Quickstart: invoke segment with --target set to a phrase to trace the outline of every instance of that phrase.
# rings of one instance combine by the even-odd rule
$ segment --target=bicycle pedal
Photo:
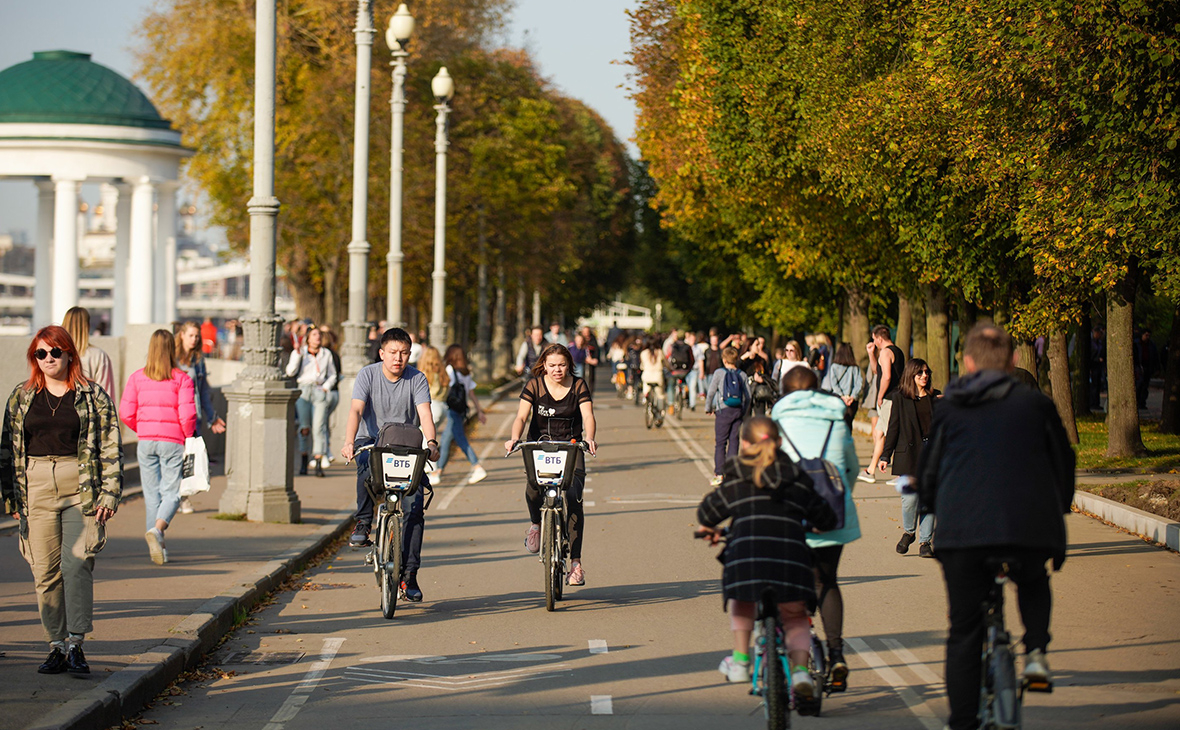
[[[1025,681],[1025,687],[1026,691],[1044,693],[1053,693],[1053,685],[1052,681],[1046,680],[1044,681]]]
[[[847,689],[847,682],[839,682],[833,681],[827,686],[826,690],[829,695],[833,693],[844,693]]]
[[[373,553],[369,552],[364,555],[364,565],[373,565],[374,561]]]

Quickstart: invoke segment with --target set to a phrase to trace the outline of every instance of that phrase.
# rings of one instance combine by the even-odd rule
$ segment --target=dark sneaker
[[[352,547],[366,547],[372,544],[369,539],[370,529],[370,525],[365,523],[358,522],[351,533],[348,544]]]
[[[914,541],[915,541],[916,537],[915,533],[904,532],[896,547],[896,552],[900,554],[906,554]]]
[[[920,544],[919,556],[923,558],[934,558],[935,556],[930,542],[924,542]]]
[[[418,584],[416,577],[416,571],[408,574],[407,578],[401,582],[401,589],[406,600],[412,602],[421,602],[423,599],[423,594]]]
[[[65,653],[54,647],[44,662],[38,668],[38,673],[45,674],[58,674],[65,671],[67,658]]]
[[[314,459],[314,470],[315,476],[321,478],[325,476],[323,469],[322,459]]]
[[[301,454],[300,466],[298,474],[301,476],[305,476],[309,474],[308,463],[308,458],[306,454]]]
[[[85,658],[81,645],[71,645],[65,660],[65,667],[67,672],[72,675],[90,675],[90,668]]]
[[[844,692],[847,688],[847,678],[849,673],[849,669],[845,660],[842,649],[829,648],[829,663],[831,675],[830,688],[831,692]]]

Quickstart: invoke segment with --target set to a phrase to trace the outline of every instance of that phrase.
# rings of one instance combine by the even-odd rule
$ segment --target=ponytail
[[[759,488],[764,487],[763,476],[766,469],[774,462],[781,443],[778,428],[774,421],[764,416],[751,418],[741,429],[741,438],[744,443],[738,458],[742,465],[753,468],[753,482]]]

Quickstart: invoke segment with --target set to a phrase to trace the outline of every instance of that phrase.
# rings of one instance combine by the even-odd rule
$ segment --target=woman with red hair
[[[115,407],[106,391],[83,376],[77,349],[65,328],[50,325],[38,331],[27,350],[30,378],[14,389],[7,402],[0,439],[0,487],[7,512],[20,522],[20,550],[32,568],[41,618],[52,651],[38,669],[39,673],[84,675],[90,672],[82,648],[84,636],[92,630],[94,557],[105,546],[105,524],[118,508],[123,484],[121,435]]]

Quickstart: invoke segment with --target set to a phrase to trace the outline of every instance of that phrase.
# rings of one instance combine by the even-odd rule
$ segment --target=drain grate
[[[238,651],[227,654],[220,660],[219,664],[283,665],[296,663],[306,655],[302,652],[270,652],[248,651]]]

